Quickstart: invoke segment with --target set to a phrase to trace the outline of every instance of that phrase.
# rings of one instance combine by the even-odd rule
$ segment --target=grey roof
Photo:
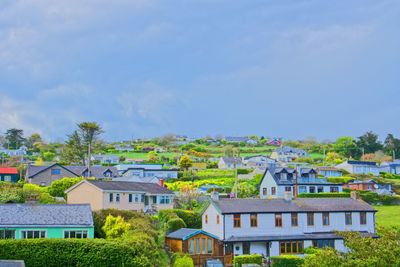
[[[21,226],[45,226],[49,227],[62,226],[93,226],[93,221],[91,209],[89,204],[50,204],[46,205],[34,204],[2,204],[0,207],[0,227]]]
[[[308,153],[305,150],[294,148],[286,146],[285,147],[277,148],[275,151],[280,154],[282,154],[295,153],[301,155],[305,155]]]
[[[0,260],[0,267],[25,267],[25,264],[23,260]]]
[[[242,163],[242,159],[239,157],[223,157],[222,160],[227,164],[235,164],[235,163],[237,164]]]
[[[135,191],[133,192],[144,192],[152,194],[175,194],[170,190],[166,188],[154,183],[131,182],[123,181],[103,181],[85,180],[88,182],[103,190],[128,191],[127,192]]]
[[[349,198],[298,198],[290,201],[282,199],[223,199],[213,202],[223,214],[230,213],[263,213],[308,212],[328,212],[351,211],[376,211],[373,207],[361,200],[356,200]]]
[[[296,172],[296,170],[292,168],[286,168],[280,167],[276,168],[272,167],[268,167],[270,168],[267,168],[260,183],[262,182],[268,172],[269,172],[275,181],[278,185],[294,185],[295,183],[295,178],[294,176]],[[313,178],[316,180],[312,181],[307,181],[308,178],[300,176],[303,174],[308,174],[312,172],[317,173],[315,169],[311,168],[301,168],[300,171],[301,172],[298,176],[298,184],[336,184],[327,182],[327,180],[323,178]],[[287,180],[283,180],[282,181],[280,173],[285,173],[290,174],[287,176]]]
[[[87,171],[87,166],[64,166],[57,163],[48,166],[44,166],[28,165],[27,170],[27,172],[29,176],[29,178],[33,178],[38,174],[54,166],[60,166],[60,167],[65,169],[70,172],[74,175],[79,176],[84,176],[84,172]],[[101,178],[105,177],[105,173],[109,169],[112,173],[113,177],[117,176],[118,172],[116,168],[112,166],[91,166],[91,175],[88,176],[92,177]]]
[[[54,164],[46,166],[28,165],[27,168],[27,173],[29,176],[29,178],[33,178],[38,174],[54,166],[60,166],[60,167],[65,169],[70,172],[74,175],[78,175],[78,174],[69,169],[64,166],[61,165],[57,163]]]
[[[185,240],[195,235],[200,234],[208,235],[209,236],[218,239],[216,236],[201,229],[183,228],[180,229],[171,233],[166,236],[168,238],[176,239]]]

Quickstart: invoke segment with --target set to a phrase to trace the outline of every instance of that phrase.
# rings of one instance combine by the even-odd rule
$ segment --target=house
[[[182,228],[174,232],[168,234],[165,238],[165,243],[169,250],[174,253],[185,254],[189,254],[194,261],[194,266],[203,266],[205,260],[210,258],[217,259],[224,259],[224,245],[222,241],[217,237],[211,234],[200,229]]]
[[[382,169],[381,168],[381,172],[385,172],[393,174],[400,174],[400,160],[396,160],[393,162],[384,162],[380,165]]]
[[[91,160],[97,162],[101,164],[105,164],[110,165],[118,164],[120,160],[119,161],[119,156],[115,155],[92,155]]]
[[[345,170],[352,174],[359,174],[379,176],[379,175],[382,170],[382,169],[376,162],[362,161],[358,161],[350,160],[337,165],[336,168],[337,168]]]
[[[317,168],[318,174],[323,176],[326,177],[338,177],[343,176],[343,171],[334,167],[324,166],[322,166]]]
[[[14,167],[0,167],[0,181],[9,182],[14,182],[14,183],[18,182],[19,179],[18,174],[18,169]]]
[[[381,184],[372,179],[368,180],[357,180],[351,181],[346,184],[343,184],[343,188],[347,188],[352,190],[356,190],[369,191],[375,192],[381,195],[392,195],[392,185],[390,184]]]
[[[298,158],[304,157],[308,157],[308,153],[305,151],[301,149],[294,148],[286,146],[279,148],[272,152],[270,157],[278,161],[285,162],[289,162],[293,161]]]
[[[243,168],[244,166],[244,165],[241,158],[239,157],[221,157],[218,162],[218,168],[221,169],[234,169],[235,167],[238,168]]]
[[[82,181],[71,187],[64,192],[67,194],[67,204],[73,204],[88,203],[94,211],[111,208],[122,210],[132,210],[148,212],[157,211],[163,209],[173,209],[174,193],[166,188],[154,183],[131,182],[119,181],[110,181],[82,180]]]
[[[366,236],[375,237],[375,209],[365,202],[359,199],[357,194],[352,194],[352,198],[327,198],[267,199],[219,199],[215,196],[202,215],[202,230],[216,237],[224,243],[224,255],[238,255],[258,253],[266,257],[285,255],[300,255],[304,253],[304,249],[312,246],[320,248],[327,247],[332,247],[341,252],[346,251],[342,237],[337,235],[335,231],[347,231],[360,232]]]
[[[23,239],[46,238],[94,238],[94,227],[93,223],[92,212],[89,205],[85,204],[68,205],[64,204],[2,204],[0,207],[0,239]]]
[[[126,177],[132,177],[134,176],[142,178],[146,178],[153,177],[151,178],[165,179],[163,180],[170,179],[177,179],[178,177],[178,169],[156,169],[136,168],[129,168],[127,169],[121,173],[121,176]]]
[[[134,182],[149,183],[153,183],[161,185],[163,180],[163,179],[155,177],[148,177],[130,176],[124,176],[120,177],[117,177],[112,179],[112,181],[117,181]]]
[[[252,139],[248,137],[226,137],[223,139],[227,142],[234,143],[246,143],[250,145],[256,145],[258,143],[257,141]]]
[[[159,170],[163,169],[163,164],[151,164],[137,163],[133,163],[131,164],[119,164],[115,166],[114,166],[118,171],[119,174],[121,174],[127,170],[131,168],[138,168],[151,169],[155,169]]]
[[[130,145],[116,145],[114,146],[115,150],[116,150],[121,153],[122,152],[130,152],[134,150]]]
[[[259,197],[263,199],[270,198],[284,198],[285,194],[289,193],[292,197],[302,193],[312,193],[335,192],[342,192],[342,184],[330,183],[324,178],[318,178],[316,170],[311,168],[302,168],[297,171],[291,168],[280,168],[267,168],[263,176],[259,185]]]
[[[1,148],[0,150],[0,154],[5,154],[10,157],[19,157],[23,156],[27,154],[27,150],[28,150],[26,146],[22,146],[18,149],[11,149]]]
[[[276,160],[275,160],[263,155],[256,155],[252,156],[248,156],[243,158],[243,163],[246,167],[253,168],[259,168],[264,169],[270,166],[276,166],[277,163]]]
[[[44,186],[50,185],[53,181],[61,179],[65,177],[92,177],[100,179],[105,178],[109,178],[116,177],[118,174],[116,167],[96,166],[90,166],[90,174],[86,166],[66,166],[56,163],[48,166],[27,165],[27,168],[25,180],[30,183],[39,185]]]

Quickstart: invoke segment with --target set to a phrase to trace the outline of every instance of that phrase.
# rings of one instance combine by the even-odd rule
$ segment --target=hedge
[[[336,177],[328,177],[327,180],[328,182],[335,183],[346,183],[352,180],[354,180],[354,178],[353,177],[343,176],[338,176]]]
[[[348,198],[350,197],[350,193],[302,193],[297,196],[300,198]]]
[[[19,260],[24,260],[27,267],[40,267],[45,266],[49,267],[68,266],[95,266],[99,267],[116,266],[151,266],[153,265],[150,259],[144,255],[141,247],[123,242],[89,239],[28,239],[24,240],[0,240],[0,259]]]
[[[273,267],[295,267],[302,266],[304,262],[304,259],[296,256],[288,255],[285,255],[281,256],[277,256],[271,257]]]
[[[171,218],[167,223],[167,228],[169,232],[173,232],[178,230],[182,228],[186,228],[188,226],[185,223],[181,218],[177,217],[175,218]]]
[[[182,255],[184,256],[180,256],[176,257],[175,261],[174,262],[173,267],[194,267],[194,263],[192,258],[188,255]]]
[[[236,267],[241,267],[243,263],[244,264],[255,264],[262,265],[263,262],[262,257],[261,255],[257,254],[253,254],[251,255],[243,255],[235,256],[234,258],[233,265]]]
[[[158,214],[159,220],[163,223],[167,223],[170,219],[178,217],[183,220],[186,225],[187,226],[185,227],[198,229],[202,227],[202,221],[201,214],[198,212],[179,209],[171,209],[167,210],[160,210]]]

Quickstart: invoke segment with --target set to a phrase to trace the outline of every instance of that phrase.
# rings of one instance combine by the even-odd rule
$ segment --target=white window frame
[[[89,230],[63,230],[63,239],[73,239],[71,238],[80,239],[85,239],[89,238]],[[69,236],[70,236],[70,232],[81,232],[82,236],[81,238],[74,237],[70,238],[72,237],[68,237],[66,238],[65,236],[66,232],[69,232]],[[83,233],[86,232],[86,238],[83,237]],[[75,234],[76,236],[76,233]]]
[[[47,230],[43,230],[31,229],[23,229],[25,230],[20,230],[20,235],[21,239],[34,239],[47,238]],[[34,238],[36,237],[30,238],[24,237],[24,232],[27,232],[26,235],[26,237],[28,232],[45,232],[44,237]],[[41,233],[38,234],[41,235]]]

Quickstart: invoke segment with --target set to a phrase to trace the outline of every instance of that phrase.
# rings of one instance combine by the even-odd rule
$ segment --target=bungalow
[[[151,178],[165,179],[163,180],[170,179],[177,179],[178,177],[178,169],[158,169],[138,168],[129,168],[127,169],[121,173],[121,176],[126,177],[133,177],[146,178],[153,177]]]
[[[289,193],[292,197],[302,193],[312,193],[335,192],[342,192],[342,184],[330,183],[324,178],[318,178],[316,169],[309,168],[302,168],[297,171],[291,168],[267,168],[263,176],[259,185],[259,195],[261,199],[272,198],[284,198],[285,194]]]
[[[308,157],[308,153],[305,151],[301,149],[294,148],[285,146],[285,147],[278,148],[274,151],[272,152],[270,157],[278,161],[285,162],[290,162],[298,158],[303,157]]]
[[[229,169],[240,168],[244,167],[244,165],[241,158],[239,157],[221,157],[218,162],[218,168],[221,169]]]
[[[343,171],[334,167],[324,166],[317,168],[318,174],[323,176],[326,177],[338,177],[343,176]]]
[[[384,162],[381,164],[382,170],[380,171],[394,174],[400,174],[400,160],[396,160],[393,162]]]
[[[122,210],[141,210],[145,212],[152,212],[164,209],[173,209],[174,193],[166,188],[154,183],[133,182],[119,181],[108,181],[82,180],[82,181],[71,187],[64,192],[67,194],[67,203],[72,204],[77,204],[86,203],[90,204],[92,209],[96,211],[97,210],[112,208]]]
[[[92,177],[100,179],[103,178],[111,178],[117,176],[117,171],[115,167],[95,166],[90,166],[90,174],[86,166],[66,166],[56,163],[48,166],[44,166],[28,165],[26,173],[25,180],[30,183],[39,185],[46,186],[50,185],[53,181],[61,179],[65,177]]]
[[[1,148],[0,150],[0,154],[5,154],[10,157],[18,157],[23,156],[27,154],[27,148],[26,146],[22,146],[18,149],[11,149]]]
[[[372,179],[368,180],[357,180],[351,181],[346,184],[343,184],[343,188],[347,188],[353,190],[371,191],[383,195],[391,195],[392,193],[392,185],[390,184],[381,184]]]
[[[382,170],[382,169],[376,162],[362,161],[358,161],[350,160],[337,165],[336,168],[337,168],[345,170],[352,174],[363,174],[367,175],[371,174],[375,176],[379,176],[379,174]]]
[[[302,255],[306,247],[332,247],[341,252],[346,251],[342,237],[337,235],[335,231],[349,231],[360,232],[367,236],[375,236],[375,209],[371,206],[358,198],[358,194],[352,194],[352,198],[298,198],[293,200],[289,198],[283,199],[219,199],[215,196],[202,215],[202,230],[216,237],[224,243],[224,255],[260,254],[266,257],[285,255]]]
[[[71,205],[60,205],[62,204],[52,205],[22,204],[2,204],[0,207],[0,239],[23,239],[46,238],[94,238],[94,227],[93,223],[92,212],[89,205],[85,204]]]
[[[0,167],[0,181],[10,182],[14,182],[14,183],[18,182],[18,169],[14,167]]]
[[[91,160],[95,162],[97,162],[101,164],[105,164],[109,165],[114,164],[118,164],[120,160],[119,161],[120,157],[116,155],[92,155]]]
[[[274,166],[277,164],[276,160],[275,160],[263,155],[257,155],[253,156],[243,157],[243,163],[247,166],[245,167],[254,168],[259,168],[264,169],[270,166]]]

